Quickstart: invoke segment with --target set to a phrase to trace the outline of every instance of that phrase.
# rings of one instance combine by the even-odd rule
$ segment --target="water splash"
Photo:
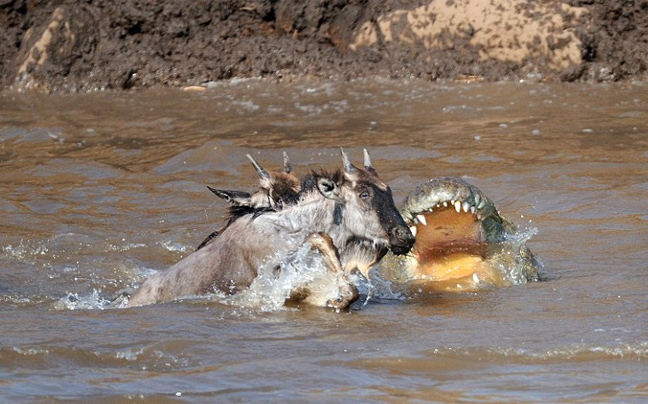
[[[248,308],[258,309],[262,311],[275,311],[284,309],[287,300],[302,300],[309,304],[322,307],[326,307],[328,301],[339,297],[341,288],[349,284],[350,279],[343,274],[332,272],[325,264],[321,255],[312,251],[310,244],[305,244],[294,254],[287,258],[281,265],[279,269],[264,267],[260,268],[257,276],[248,289],[230,298],[228,302]]]
[[[185,296],[182,300],[214,302],[226,306],[232,306],[252,312],[271,312],[285,310],[287,301],[299,301],[313,306],[327,307],[329,301],[338,299],[348,285],[354,285],[360,292],[359,306],[363,306],[374,294],[374,287],[361,276],[339,273],[330,270],[321,254],[312,250],[312,246],[307,242],[283,261],[278,269],[264,266],[258,269],[258,275],[247,289],[234,295],[217,292],[202,296]],[[87,294],[68,292],[51,305],[55,310],[102,310],[126,307],[130,296],[137,288],[129,286],[112,294],[96,288],[92,292]],[[127,285],[137,284],[140,279],[149,277],[155,271],[148,268],[138,268],[134,270],[122,272],[129,278]],[[388,290],[388,283],[381,281],[380,290]],[[391,296],[392,292],[381,292],[381,296]]]
[[[493,252],[490,262],[494,264],[495,268],[498,272],[504,286],[525,284],[532,279],[536,281],[540,278],[538,271],[542,270],[543,266],[539,259],[529,251],[525,243],[539,232],[536,227],[528,227],[516,231],[512,233],[507,233],[504,241],[497,245],[498,251]]]
[[[534,255],[529,257],[530,252],[525,245],[532,237],[538,233],[538,229],[534,227],[528,228],[519,230],[515,233],[507,236],[507,240],[514,252],[515,259],[515,263],[506,274],[507,277],[513,285],[523,284],[530,280],[540,280],[540,273],[544,266],[538,257]],[[535,274],[529,273],[530,269],[528,267],[530,258],[535,266]]]
[[[95,289],[91,294],[79,296],[79,293],[72,293],[68,292],[67,295],[61,298],[53,304],[53,308],[57,310],[75,310],[79,309],[84,310],[90,310],[97,309],[102,310],[111,307],[111,301],[101,296],[101,290]]]
[[[393,284],[391,281],[383,279],[378,272],[373,268],[369,273],[369,278],[372,290],[371,300],[382,301],[380,300],[394,301],[403,300],[406,298],[402,293],[395,289]]]
[[[2,247],[2,253],[6,256],[22,262],[33,263],[37,260],[37,257],[47,256],[49,248],[41,243],[33,243],[29,241],[26,242],[22,240],[19,244],[15,246],[10,244]]]
[[[168,241],[163,241],[159,243],[162,247],[168,251],[173,252],[177,252],[186,253],[191,250],[191,247],[189,247],[180,243],[176,242]]]

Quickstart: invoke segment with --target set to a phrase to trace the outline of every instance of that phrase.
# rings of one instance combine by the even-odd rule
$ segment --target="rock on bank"
[[[584,0],[579,1],[489,0],[428,0],[415,2],[363,0],[219,0],[155,0],[0,0],[0,77],[4,87],[43,89],[47,91],[76,91],[100,89],[125,89],[158,85],[191,85],[235,77],[311,75],[343,78],[376,75],[386,77],[414,77],[428,79],[492,80],[511,79],[562,81],[585,80],[606,81],[645,77],[648,51],[648,14],[640,1]]]

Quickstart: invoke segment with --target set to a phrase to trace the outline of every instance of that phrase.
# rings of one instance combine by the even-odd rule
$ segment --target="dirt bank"
[[[584,0],[579,1],[489,0],[429,0],[414,2],[394,0],[302,0],[177,0],[169,1],[137,0],[0,0],[0,79],[3,87],[42,89],[46,91],[72,91],[139,88],[160,85],[198,85],[227,78],[265,76],[280,78],[295,75],[333,76],[346,78],[373,75],[388,77],[418,77],[426,79],[492,80],[513,79],[556,81],[645,79],[648,56],[648,1]]]

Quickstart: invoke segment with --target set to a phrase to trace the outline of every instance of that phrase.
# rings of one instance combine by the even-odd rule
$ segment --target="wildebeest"
[[[216,237],[202,248],[182,260],[167,270],[156,274],[145,281],[129,301],[129,306],[140,305],[167,301],[185,296],[199,295],[217,291],[236,293],[248,287],[255,278],[262,267],[280,271],[282,263],[306,243],[311,243],[318,249],[323,250],[317,244],[324,245],[325,255],[334,260],[337,251],[344,265],[352,261],[350,253],[360,245],[370,246],[383,255],[389,248],[398,253],[406,253],[415,242],[413,236],[395,207],[389,187],[379,179],[377,173],[365,158],[365,169],[355,168],[343,151],[344,171],[332,174],[312,173],[304,178],[297,202],[280,210],[249,213],[234,220]],[[343,304],[349,304],[351,299],[345,299]]]

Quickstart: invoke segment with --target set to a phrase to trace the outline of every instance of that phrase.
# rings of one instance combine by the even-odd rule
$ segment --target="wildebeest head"
[[[341,219],[349,230],[357,237],[370,240],[376,244],[388,246],[394,254],[407,254],[416,240],[398,211],[394,203],[391,190],[387,184],[380,179],[372,164],[368,152],[364,149],[364,168],[358,168],[351,164],[345,152],[341,150],[344,168],[343,179],[338,190],[332,190],[330,192],[338,191],[340,197],[344,199],[344,211]]]

